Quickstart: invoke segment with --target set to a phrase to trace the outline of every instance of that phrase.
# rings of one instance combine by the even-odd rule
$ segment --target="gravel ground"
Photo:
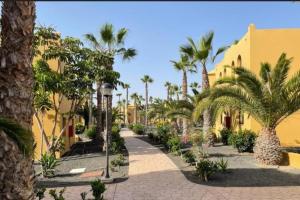
[[[238,153],[237,150],[230,146],[225,146],[221,144],[216,144],[215,147],[208,147],[207,152],[210,160],[218,160],[222,158],[228,161],[228,171],[225,173],[217,173],[211,177],[210,181],[206,183],[202,182],[195,174],[195,167],[188,164],[183,161],[180,156],[175,155],[166,151],[161,145],[153,144],[153,142],[149,140],[147,136],[139,137],[139,138],[160,148],[178,167],[188,180],[194,183],[205,185],[225,187],[238,187],[261,186],[300,186],[300,170],[291,167],[285,166],[263,166],[258,164],[255,160],[252,153]]]
[[[44,178],[40,175],[38,177],[38,183],[37,183],[39,187],[59,187],[81,185],[85,185],[89,184],[91,180],[95,180],[95,178],[100,178],[100,176],[95,175],[91,177],[80,177],[81,174],[69,174],[70,170],[80,168],[86,168],[84,174],[88,172],[92,173],[96,172],[99,174],[103,172],[106,165],[106,161],[105,152],[101,152],[96,148],[94,144],[89,141],[84,141],[86,142],[81,142],[72,148],[71,152],[67,153],[66,156],[59,159],[59,166],[56,167],[55,177],[49,178]],[[122,153],[126,160],[126,165],[121,167],[115,171],[110,170],[110,175],[117,181],[122,181],[128,179],[128,153],[125,148]],[[41,166],[37,164],[34,165],[36,174],[40,174],[41,171]],[[110,161],[116,158],[117,155],[110,155]]]

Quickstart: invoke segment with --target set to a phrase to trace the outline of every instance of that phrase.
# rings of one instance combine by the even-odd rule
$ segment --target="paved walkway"
[[[105,199],[110,200],[187,200],[185,199],[194,200],[288,200],[300,200],[300,186],[283,186],[261,187],[220,187],[196,184],[189,181],[186,178],[171,160],[162,152],[157,148],[135,137],[131,131],[123,130],[121,134],[125,138],[126,144],[129,154],[129,179],[123,182],[107,185],[107,190],[105,193]],[[84,191],[87,191],[91,188],[88,186],[77,186],[73,187],[68,187],[65,193],[66,199],[73,199],[71,200],[81,199],[79,194]]]

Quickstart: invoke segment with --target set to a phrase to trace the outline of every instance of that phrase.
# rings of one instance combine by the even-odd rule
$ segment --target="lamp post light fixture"
[[[106,139],[106,168],[105,179],[108,180],[110,179],[109,170],[109,139],[108,135],[111,131],[112,130],[108,130],[108,107],[109,97],[113,96],[112,95],[113,87],[110,83],[103,83],[101,87],[101,91],[102,95],[106,98],[106,125],[105,129]]]

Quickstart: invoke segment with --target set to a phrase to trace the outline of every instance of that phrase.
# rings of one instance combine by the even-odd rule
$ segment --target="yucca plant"
[[[41,159],[40,161],[42,165],[43,175],[45,177],[50,177],[54,176],[55,168],[56,167],[59,165],[58,160],[53,155],[45,153],[46,154],[43,154]]]
[[[287,78],[292,59],[287,57],[285,53],[282,53],[277,62],[276,66],[272,70],[269,63],[262,63],[261,66],[259,76],[257,76],[252,72],[242,67],[233,68],[233,71],[236,75],[236,77],[229,77],[221,79],[215,83],[216,87],[210,91],[210,98],[211,102],[210,107],[214,108],[215,116],[219,109],[224,106],[239,107],[243,111],[248,113],[259,122],[262,128],[256,140],[254,149],[255,157],[258,161],[264,164],[275,165],[280,163],[282,155],[280,149],[280,142],[276,134],[276,128],[282,121],[295,112],[300,109],[300,70],[290,79]]]

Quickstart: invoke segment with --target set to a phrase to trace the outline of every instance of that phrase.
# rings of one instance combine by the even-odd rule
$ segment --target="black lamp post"
[[[113,86],[112,85],[108,83],[104,83],[101,88],[101,92],[102,94],[106,99],[106,126],[105,130],[106,138],[106,168],[105,179],[109,179],[110,178],[109,173],[109,145],[108,138],[109,140],[108,133],[112,132],[110,131],[108,131],[108,105],[109,97],[113,96],[112,95]]]

